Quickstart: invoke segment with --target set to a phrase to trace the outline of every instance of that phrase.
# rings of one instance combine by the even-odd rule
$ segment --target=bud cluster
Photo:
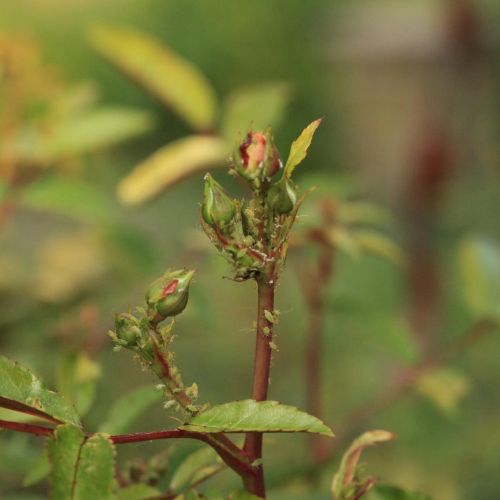
[[[231,171],[246,181],[251,186],[252,198],[240,200],[231,197],[217,181],[209,174],[205,175],[204,194],[201,210],[203,228],[214,244],[235,268],[235,279],[242,280],[256,277],[266,267],[277,263],[284,258],[284,245],[288,231],[295,218],[295,212],[298,204],[295,185],[284,175],[283,164],[270,130],[264,132],[249,132],[243,141],[235,147],[232,160]],[[278,172],[283,173],[276,181]]]
[[[179,371],[173,363],[173,354],[169,349],[172,338],[173,321],[164,325],[159,324],[169,318],[173,318],[184,310],[188,302],[189,288],[195,271],[184,269],[172,271],[168,270],[164,275],[153,282],[146,293],[146,308],[137,308],[135,315],[130,312],[117,314],[115,318],[115,330],[109,333],[115,344],[117,349],[126,348],[136,353],[144,366],[153,370],[163,381],[166,394],[177,406],[187,411],[197,411],[197,407],[190,403],[191,396],[187,395]]]

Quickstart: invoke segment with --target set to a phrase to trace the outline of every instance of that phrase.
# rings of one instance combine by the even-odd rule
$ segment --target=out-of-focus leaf
[[[210,465],[220,462],[216,453],[212,448],[202,448],[190,454],[183,460],[173,475],[169,485],[170,489],[176,492],[192,483],[192,479],[199,470]]]
[[[118,500],[145,500],[162,496],[161,495],[161,492],[157,489],[147,485],[138,483],[121,489],[118,492]]]
[[[282,404],[276,401],[266,401],[258,402],[254,400],[241,400],[215,406],[194,416],[187,425],[180,427],[184,429],[188,429],[206,433],[223,432],[249,432],[253,431],[264,432],[307,432],[321,434],[327,436],[333,436],[331,429],[324,424],[321,420],[294,407]]]
[[[160,391],[156,390],[151,386],[146,386],[135,389],[126,394],[113,403],[109,411],[108,415],[102,423],[99,431],[111,434],[120,434],[126,432],[134,421],[145,411],[152,405],[162,399],[163,395]]]
[[[96,104],[98,96],[98,89],[93,82],[85,82],[62,90],[51,103],[51,108],[53,112],[58,118],[70,116],[87,110],[92,106]]]
[[[344,252],[350,257],[355,259],[360,257],[360,249],[357,241],[352,231],[345,227],[338,225],[325,233],[328,242],[331,246]]]
[[[448,416],[453,416],[458,411],[458,407],[461,401],[466,397],[470,390],[470,380],[464,374],[452,369],[444,368],[426,373],[419,378],[415,386],[418,393],[427,397],[435,404],[438,409]]]
[[[99,242],[91,232],[85,230],[67,235],[58,235],[48,240],[39,250],[39,262],[37,271],[33,278],[31,290],[34,296],[41,300],[52,303],[66,302],[72,300],[80,294],[88,289],[102,277],[107,269],[104,254]]]
[[[116,498],[117,488],[115,477],[115,449],[113,444],[107,436],[103,434],[95,434],[86,440],[81,449],[78,461],[74,487],[74,500],[110,500]]]
[[[104,26],[100,25],[91,29],[89,33],[90,40],[95,49],[122,72],[144,88],[163,103],[174,110],[197,130],[207,130],[213,127],[217,104],[214,91],[206,78],[197,67],[182,58],[165,45],[148,35],[132,29],[121,27]]]
[[[28,487],[33,485],[39,482],[45,478],[50,472],[50,465],[47,453],[48,452],[44,449],[35,462],[31,466],[22,483],[23,487]]]
[[[472,313],[478,316],[491,316],[500,317],[500,248],[496,242],[490,239],[481,237],[468,237],[461,242],[458,248],[458,263],[463,283],[462,287],[465,303]]]
[[[277,126],[281,121],[288,103],[290,94],[288,85],[281,82],[275,82],[252,87],[239,89],[230,94],[226,100],[222,124],[222,134],[231,144],[239,133],[245,134],[251,127],[257,130],[262,130],[269,126]]]
[[[115,108],[100,108],[69,117],[57,126],[47,138],[44,144],[44,154],[49,158],[55,158],[85,154],[110,146],[143,133],[152,128],[152,119],[147,112],[117,107]]]
[[[292,143],[289,155],[285,166],[284,175],[289,178],[290,178],[298,164],[300,164],[305,158],[315,133],[322,120],[322,117],[312,122],[304,129],[296,140]]]
[[[100,367],[96,362],[89,358],[85,352],[69,352],[60,358],[57,375],[57,386],[59,393],[69,401],[75,405],[80,415],[85,415],[90,408],[94,400],[97,379],[100,377],[101,373]]]
[[[400,247],[386,236],[378,231],[361,229],[353,231],[353,236],[358,246],[361,250],[388,260],[396,264],[401,265],[404,261],[404,253]]]
[[[48,416],[60,422],[67,422],[76,425],[80,425],[80,420],[73,406],[72,406],[56,393],[45,388],[39,378],[26,368],[17,363],[0,355],[0,407],[7,408],[45,418]]]
[[[432,500],[430,496],[421,493],[415,492],[410,492],[402,489],[398,487],[387,485],[377,485],[369,494],[367,497],[367,500]]]
[[[190,136],[171,143],[158,150],[151,156],[138,165],[126,178],[121,181],[118,187],[118,195],[122,202],[133,205],[146,201],[183,179],[194,174],[204,171],[209,167],[216,165],[223,166],[228,152],[227,146],[221,138],[207,136]]]
[[[113,218],[116,213],[116,207],[110,199],[92,185],[82,180],[75,178],[66,178],[59,176],[47,176],[23,190],[22,202],[27,207],[73,218],[87,222],[102,222]]]
[[[333,478],[331,490],[333,495],[333,500],[350,500],[354,498],[359,498],[374,485],[375,479],[371,477],[361,478],[358,469],[358,463],[363,450],[368,447],[392,440],[396,437],[393,433],[383,430],[372,430],[364,433],[356,439],[353,442],[343,456],[337,472]]]
[[[71,425],[66,424],[57,427],[48,443],[48,454],[51,466],[51,498],[55,500],[64,500],[73,499],[73,489],[76,469],[82,445],[84,441],[85,437],[82,430]]]
[[[261,497],[256,496],[246,491],[236,491],[238,492],[231,493],[228,498],[228,500],[262,500]]]
[[[137,228],[130,225],[122,224],[112,224],[102,229],[102,234],[106,252],[110,263],[119,275],[123,277],[130,275],[140,275],[142,276],[156,272],[163,256],[158,249],[147,235],[141,228]]]
[[[8,189],[8,187],[6,183],[1,179],[0,180],[0,202],[2,202],[7,195]]]
[[[382,226],[386,226],[390,220],[390,217],[388,213],[380,207],[369,202],[345,200],[340,203],[337,210],[337,216],[340,222],[347,224],[364,224]]]

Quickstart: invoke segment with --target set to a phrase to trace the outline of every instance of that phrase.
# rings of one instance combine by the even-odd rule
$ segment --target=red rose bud
[[[274,144],[273,138],[269,129],[266,133],[260,132],[249,132],[246,137],[243,143],[238,146],[234,154],[234,159],[235,167],[239,174],[243,177],[250,180],[258,179],[262,180],[274,176],[282,167],[281,159],[278,151]]]
[[[141,332],[139,320],[131,314],[127,313],[122,313],[115,316],[115,332],[116,336],[122,343],[128,347],[131,347],[137,345],[137,341],[141,336]]]
[[[292,183],[288,180],[283,178],[270,188],[267,194],[267,202],[272,211],[277,214],[289,214],[293,209],[297,201],[297,197]]]
[[[236,207],[233,201],[220,184],[216,182],[210,174],[205,174],[204,195],[202,206],[202,218],[209,226],[221,228],[223,227],[232,221],[236,213]]]
[[[194,274],[193,270],[182,269],[175,271],[168,271],[160,278],[153,282],[146,294],[146,300],[148,307],[148,312],[150,316],[155,317],[159,316],[161,320],[178,315],[184,310],[188,302],[189,286]]]

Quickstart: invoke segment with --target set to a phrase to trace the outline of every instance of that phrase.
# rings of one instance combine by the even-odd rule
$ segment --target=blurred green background
[[[500,9],[496,2],[373,1],[279,0],[230,1],[154,0],[1,0],[0,23],[2,64],[11,57],[22,76],[3,70],[0,118],[0,205],[0,352],[30,367],[52,387],[61,384],[61,358],[76,350],[85,352],[84,379],[97,382],[94,404],[84,419],[87,429],[97,429],[112,402],[132,388],[154,383],[125,352],[113,353],[107,334],[115,313],[142,303],[145,287],[168,267],[195,266],[197,273],[188,310],[177,322],[176,359],[187,383],[198,381],[201,400],[219,403],[247,397],[251,382],[255,291],[253,283],[232,283],[225,262],[207,246],[198,221],[203,175],[192,175],[143,205],[127,206],[118,200],[115,187],[136,165],[160,147],[194,132],[181,118],[124,77],[92,48],[87,30],[97,23],[131,27],[153,36],[202,70],[214,88],[219,104],[235,89],[279,81],[286,84],[286,109],[274,128],[277,144],[285,158],[290,143],[307,123],[320,116],[325,117],[297,179],[302,188],[320,185],[306,205],[297,232],[315,223],[314,199],[363,200],[378,205],[389,214],[384,233],[406,251],[407,260],[397,263],[367,253],[355,256],[340,244],[334,251],[334,273],[326,292],[322,355],[324,419],[336,431],[360,405],[377,398],[401,373],[432,349],[456,338],[478,319],[498,315],[500,300],[500,228],[497,215],[500,204],[498,120],[499,103],[498,36]],[[498,499],[500,455],[498,372],[500,345],[497,335],[490,335],[450,361],[445,372],[356,423],[339,447],[362,431],[378,427],[397,433],[398,440],[366,453],[368,469],[382,481],[425,493],[438,500]],[[292,251],[277,294],[281,316],[270,398],[305,408],[304,365],[308,311],[295,268],[314,261],[318,250]],[[19,162],[11,148],[13,131],[34,123],[66,90],[89,82],[88,99],[94,108],[121,109],[124,114],[76,128],[75,148],[44,156],[33,153],[37,145],[28,133],[21,139]],[[314,482],[299,473],[309,462],[306,437],[299,435],[272,436],[266,439],[266,466],[271,498],[327,498],[335,461],[327,464]],[[20,484],[40,453],[42,442],[34,437],[0,433],[0,497],[5,499],[46,498],[45,482],[21,490]],[[175,464],[194,444],[135,444],[119,449],[119,463],[169,447]],[[141,417],[131,430],[150,430],[175,423],[160,406]],[[239,483],[228,471],[207,486],[216,491]],[[241,188],[220,169],[214,172],[219,180],[236,191]],[[61,106],[51,119],[56,123],[71,106]],[[91,147],[80,146],[79,139],[89,135]],[[38,58],[23,46],[38,47]],[[22,110],[11,103],[29,101]],[[113,129],[110,140],[98,141]]]

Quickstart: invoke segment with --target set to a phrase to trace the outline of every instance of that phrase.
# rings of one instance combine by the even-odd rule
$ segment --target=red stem
[[[170,430],[137,433],[131,434],[114,435],[110,436],[110,440],[115,444],[137,443],[142,442],[165,439],[177,439],[181,438],[194,439],[204,442],[212,447],[219,455],[227,465],[242,477],[249,477],[255,475],[255,469],[248,463],[238,456],[242,452],[227,437],[220,434],[206,434],[176,429]],[[51,437],[54,431],[53,428],[38,425],[0,420],[0,428],[21,432],[28,433],[38,436]]]
[[[263,401],[267,399],[268,392],[272,351],[270,344],[272,340],[273,324],[266,317],[265,311],[274,312],[274,300],[275,284],[272,277],[273,273],[264,273],[257,279],[258,291],[258,307],[256,341],[252,398],[257,401]],[[258,432],[250,432],[246,434],[244,449],[252,463],[262,458],[262,446],[263,434]],[[251,493],[262,498],[266,496],[265,490],[264,471],[260,463],[255,469],[255,474],[244,478],[245,487]]]
[[[53,429],[42,426],[30,424],[0,420],[0,428],[11,430],[19,432],[28,433],[39,436],[51,436],[53,432]]]

